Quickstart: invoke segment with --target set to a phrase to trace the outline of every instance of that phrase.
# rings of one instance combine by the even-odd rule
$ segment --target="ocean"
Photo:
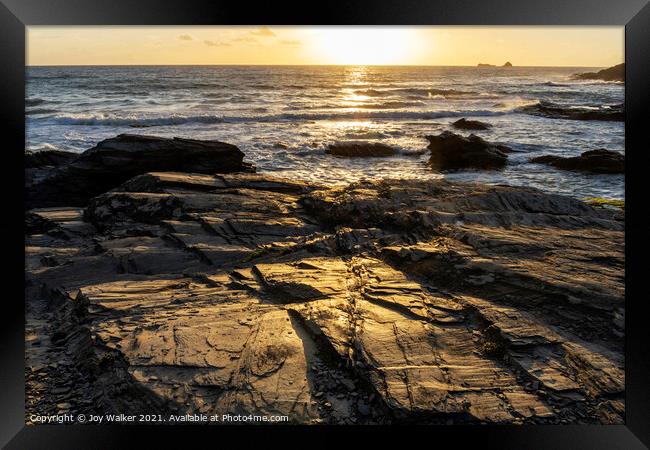
[[[514,67],[510,68],[451,67],[301,66],[69,66],[65,67],[27,67],[26,134],[28,150],[57,149],[80,152],[94,146],[98,141],[123,133],[219,140],[237,145],[246,155],[245,160],[256,164],[258,172],[328,184],[337,184],[372,178],[433,178],[528,186],[576,197],[624,198],[624,176],[574,173],[528,162],[530,158],[546,154],[572,156],[597,148],[624,152],[624,123],[619,121],[574,120],[542,117],[527,113],[525,108],[544,102],[570,110],[608,110],[624,103],[624,84],[571,80],[571,74],[595,70],[591,68]],[[452,130],[450,123],[462,117],[490,122],[492,129],[473,132],[491,142],[506,144],[515,150],[504,170],[437,173],[427,167],[426,135]],[[356,140],[380,142],[399,147],[402,151],[395,157],[346,159],[324,154],[328,144]],[[454,130],[466,136],[470,132]]]

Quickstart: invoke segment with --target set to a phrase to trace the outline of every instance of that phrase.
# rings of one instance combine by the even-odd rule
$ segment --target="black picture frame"
[[[15,449],[48,448],[131,448],[139,444],[149,448],[188,445],[203,434],[215,445],[226,445],[225,435],[233,434],[238,445],[250,446],[253,439],[280,437],[302,445],[320,444],[345,445],[331,427],[202,427],[53,425],[25,426],[24,401],[24,305],[20,300],[24,295],[19,282],[24,266],[24,245],[17,237],[23,225],[23,197],[17,194],[23,185],[24,168],[22,153],[25,143],[25,27],[31,25],[299,25],[601,25],[625,25],[626,95],[626,175],[626,425],[592,426],[516,426],[370,427],[349,427],[344,430],[379,439],[393,437],[407,445],[416,445],[416,440],[438,446],[472,444],[481,448],[632,449],[650,447],[650,357],[648,349],[648,329],[643,312],[645,259],[648,249],[647,221],[644,217],[644,170],[648,169],[649,152],[645,130],[650,100],[650,6],[646,0],[489,0],[457,0],[397,1],[383,0],[329,1],[316,5],[269,2],[256,4],[218,0],[157,1],[153,0],[2,0],[0,15],[2,35],[0,47],[0,73],[2,92],[0,99],[0,122],[2,126],[3,200],[4,220],[0,221],[5,276],[0,327],[0,444]]]

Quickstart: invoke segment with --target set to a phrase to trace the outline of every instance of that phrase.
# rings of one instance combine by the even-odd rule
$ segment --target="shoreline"
[[[401,161],[418,161],[424,169],[427,165],[423,156],[429,157],[430,149],[425,147],[415,150],[382,144],[380,140],[364,140],[356,138],[345,141],[338,141],[328,145],[319,153],[314,150],[314,156],[321,156],[325,162],[330,159],[346,162],[367,163],[369,166],[377,161],[397,158]],[[624,175],[624,155],[614,151],[606,151],[605,159],[612,156],[621,158],[615,167],[599,169],[596,162],[582,161],[581,156],[573,157],[561,157],[544,154],[530,158],[526,162],[549,167],[559,173],[574,173],[592,177],[600,175]],[[47,175],[53,170],[70,162],[79,157],[84,152],[77,152],[48,148],[39,150],[25,150],[25,163],[28,170],[26,182],[30,185]],[[307,183],[321,184],[325,186],[340,187],[359,181],[409,179],[425,181],[431,179],[421,175],[404,177],[387,173],[381,176],[377,173],[351,181],[339,180],[316,181],[301,177],[298,170],[295,175],[290,173],[291,169],[259,168],[255,171],[272,177],[289,178],[295,177]],[[528,186],[516,180],[492,181],[454,179],[460,174],[470,173],[482,174],[499,171],[470,166],[466,168],[462,167],[453,167],[448,170],[427,170],[432,173],[437,173],[441,179],[457,182],[473,182],[491,185]],[[591,194],[587,195],[569,194],[552,190],[545,190],[542,186],[541,190],[553,194],[565,195],[580,200],[590,199],[595,200],[604,200],[599,203],[624,201],[624,196],[600,195]],[[362,153],[354,154],[340,154],[329,149],[351,145],[359,147]],[[272,144],[272,148],[282,153],[290,148],[286,143]],[[373,149],[386,148],[385,154],[375,154]],[[492,125],[477,121],[469,121],[475,123],[491,127]],[[473,134],[472,129],[462,129],[467,133]],[[256,163],[246,162],[250,167],[254,167]],[[467,119],[462,118],[456,122],[462,122]],[[509,148],[501,144],[494,144],[505,148]],[[516,155],[523,152],[514,150]],[[453,122],[449,128],[454,129]],[[507,153],[513,153],[510,148]],[[370,153],[363,154],[364,150]]]

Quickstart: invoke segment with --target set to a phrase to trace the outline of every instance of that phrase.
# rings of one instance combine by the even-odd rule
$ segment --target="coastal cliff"
[[[573,198],[528,188],[428,180],[363,181],[346,186],[332,187],[252,173],[235,146],[218,144],[228,152],[213,152],[200,164],[188,157],[183,165],[161,164],[170,154],[156,149],[138,160],[138,168],[86,193],[69,197],[52,193],[63,181],[87,183],[87,157],[34,160],[29,170],[41,170],[27,191],[53,194],[27,199],[32,208],[26,212],[26,347],[27,413],[134,413],[155,411],[179,413],[287,414],[293,423],[622,423],[624,411],[624,218],[620,210],[595,208]],[[93,171],[108,170],[115,141],[100,143],[94,151]],[[217,145],[199,141],[158,139],[157,149],[173,145],[176,152]],[[473,137],[471,151],[491,151],[502,161],[504,150]],[[141,138],[129,137],[131,152],[143,148]]]

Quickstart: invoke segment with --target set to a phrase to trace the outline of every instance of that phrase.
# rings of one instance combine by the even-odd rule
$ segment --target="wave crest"
[[[373,97],[393,96],[398,95],[408,95],[420,98],[429,98],[439,96],[442,98],[464,97],[480,95],[479,93],[472,91],[465,91],[453,89],[429,88],[393,88],[389,89],[371,89],[357,90],[353,91],[355,94]]]
[[[32,106],[36,106],[44,103],[45,101],[44,99],[38,98],[27,98],[25,101],[26,106],[28,107]]]
[[[498,111],[481,109],[475,110],[406,111],[368,111],[362,110],[338,112],[288,113],[268,115],[235,116],[211,115],[176,115],[155,117],[89,115],[61,115],[42,119],[61,125],[108,126],[156,126],[177,125],[191,123],[201,123],[205,124],[228,123],[277,122],[332,120],[355,120],[374,119],[397,120],[403,119],[420,120],[428,120],[449,117],[472,116],[497,116],[507,114],[515,110],[511,108]]]

